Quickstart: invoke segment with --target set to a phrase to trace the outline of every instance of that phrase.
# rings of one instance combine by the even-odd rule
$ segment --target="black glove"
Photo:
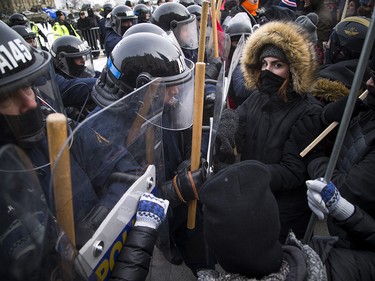
[[[211,79],[216,80],[218,77],[223,64],[221,58],[219,57],[220,58],[216,58],[212,59],[212,61],[208,63],[206,63],[205,74],[206,79]]]
[[[322,119],[326,126],[327,125],[328,125],[335,121],[340,122],[342,118],[346,105],[348,98],[348,96],[346,96],[335,102],[330,103],[327,105],[325,107],[322,114]],[[358,115],[360,111],[364,109],[365,107],[362,100],[358,98],[357,98],[354,106],[353,111],[351,118],[353,118]]]
[[[235,134],[238,128],[238,116],[234,110],[230,109],[224,109],[221,117],[219,125],[215,142],[216,148],[216,156],[218,157],[218,161],[227,163],[228,157],[232,161],[234,156],[235,140]]]
[[[186,160],[179,165],[177,175],[173,179],[173,186],[176,194],[181,202],[185,203],[190,200],[197,200],[199,199],[198,195],[201,187],[206,180],[207,172],[207,162],[204,158],[201,161],[201,167],[195,171],[191,172],[190,167],[190,161]]]
[[[92,237],[96,230],[100,225],[106,217],[109,214],[110,210],[103,206],[96,206],[91,209],[91,210],[86,216],[86,217],[77,224],[75,228],[75,232],[77,249],[79,249]]]
[[[306,148],[323,130],[322,123],[318,114],[312,115],[306,115],[293,126],[290,139],[287,142],[284,147],[284,151],[289,152],[292,150],[294,154],[298,154]],[[304,158],[305,162],[309,162],[314,159],[321,156],[325,156],[324,151],[324,147],[322,142],[319,142]]]
[[[216,96],[216,80],[207,79],[205,82],[204,99],[203,120],[203,125],[205,126],[209,126],[210,122],[209,121],[210,117],[213,117],[215,100]]]

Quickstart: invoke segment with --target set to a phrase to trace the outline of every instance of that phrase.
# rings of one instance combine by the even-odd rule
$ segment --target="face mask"
[[[259,78],[261,82],[260,87],[260,91],[269,94],[277,93],[280,88],[286,79],[279,76],[268,70],[262,70],[261,73],[260,78]]]
[[[249,0],[245,0],[242,4],[242,5],[251,15],[256,16],[257,14],[256,15],[256,11],[258,8],[259,2],[258,2],[254,4],[250,3],[250,1]]]

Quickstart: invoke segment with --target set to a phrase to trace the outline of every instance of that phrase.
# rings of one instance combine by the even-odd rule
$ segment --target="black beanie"
[[[284,52],[279,48],[273,45],[269,44],[263,47],[260,56],[259,61],[262,62],[262,60],[266,57],[273,57],[277,58],[286,63],[289,64],[289,62]]]
[[[209,249],[213,252],[222,268],[229,273],[237,273],[250,278],[260,278],[280,270],[282,259],[282,249],[278,239],[280,230],[280,226],[277,203],[269,187],[270,181],[270,173],[263,163],[252,160],[248,160],[230,166],[212,177],[203,185],[199,195],[203,208],[203,216],[205,231],[205,236]]]

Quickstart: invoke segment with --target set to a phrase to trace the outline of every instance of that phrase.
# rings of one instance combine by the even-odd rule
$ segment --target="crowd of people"
[[[158,248],[169,264],[185,264],[198,280],[375,280],[375,229],[372,155],[374,151],[375,71],[375,47],[371,38],[374,0],[225,0],[220,7],[210,7],[208,15],[202,15],[203,1],[158,1],[156,6],[145,0],[135,3],[130,1],[114,6],[107,2],[99,12],[89,8],[82,9],[76,22],[58,9],[52,28],[55,39],[49,46],[45,33],[21,13],[12,14],[8,23],[0,22],[0,125],[0,156],[6,164],[0,170],[4,177],[0,206],[3,218],[0,224],[1,280],[86,280],[88,276],[77,263],[78,252],[93,235],[118,201],[151,164],[156,167],[156,189],[151,193],[139,194],[134,222],[110,271],[109,280],[154,280],[150,270],[154,247]],[[55,219],[57,208],[52,186],[53,169],[49,155],[46,121],[49,115],[57,112],[67,116],[75,241],[69,241]],[[197,118],[195,65],[205,62],[202,119]],[[346,134],[340,134],[342,127],[333,130],[306,153],[301,154],[329,125],[347,121]],[[330,236],[320,237],[308,232],[315,217],[326,222]],[[94,61],[102,51],[107,61],[101,72],[94,69]],[[191,200],[196,202],[194,228],[187,227]],[[196,121],[208,126],[210,117],[214,125],[196,135]],[[208,24],[205,37],[200,36],[201,21]],[[200,159],[198,168],[192,169],[192,155]],[[198,58],[203,45],[203,62]],[[333,152],[341,142],[338,155]],[[332,168],[334,158],[332,177],[326,171]],[[192,137],[199,139],[198,148]]]

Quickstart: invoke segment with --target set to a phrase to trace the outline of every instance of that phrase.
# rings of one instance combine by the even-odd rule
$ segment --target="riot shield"
[[[0,148],[0,171],[1,179],[0,208],[1,212],[0,235],[1,262],[0,275],[0,280],[86,280],[87,276],[80,274],[84,271],[74,263],[78,253],[57,223],[50,210],[34,168],[29,159],[23,151],[15,145],[9,144]]]
[[[217,133],[222,112],[226,104],[227,97],[227,93],[225,90],[225,80],[226,82],[225,73],[225,62],[219,74],[218,79],[216,85],[216,92],[214,106],[213,116],[210,120],[210,126],[209,145],[207,154],[208,170],[207,175],[209,178],[213,170],[213,159],[215,148],[215,142]]]
[[[228,83],[227,83],[225,91],[227,93],[229,86],[230,82],[231,84],[232,75],[235,69],[240,61],[245,44],[246,40],[246,38],[244,34],[243,34],[238,42],[235,50],[232,57],[229,68],[227,78]]]
[[[162,145],[163,112],[166,102],[166,84],[156,79],[104,108],[95,108],[83,122],[72,125],[73,129],[64,144],[51,170],[53,179],[63,151],[69,146],[75,228],[75,235],[80,254],[78,258],[79,263],[85,265],[84,269],[90,280],[107,280],[112,272],[127,236],[135,221],[138,201],[143,192],[147,192],[159,195],[158,187],[164,183],[164,167]],[[167,261],[157,263],[167,277],[171,266]],[[155,278],[150,270],[150,281]],[[53,188],[52,183],[48,192],[52,192]]]

